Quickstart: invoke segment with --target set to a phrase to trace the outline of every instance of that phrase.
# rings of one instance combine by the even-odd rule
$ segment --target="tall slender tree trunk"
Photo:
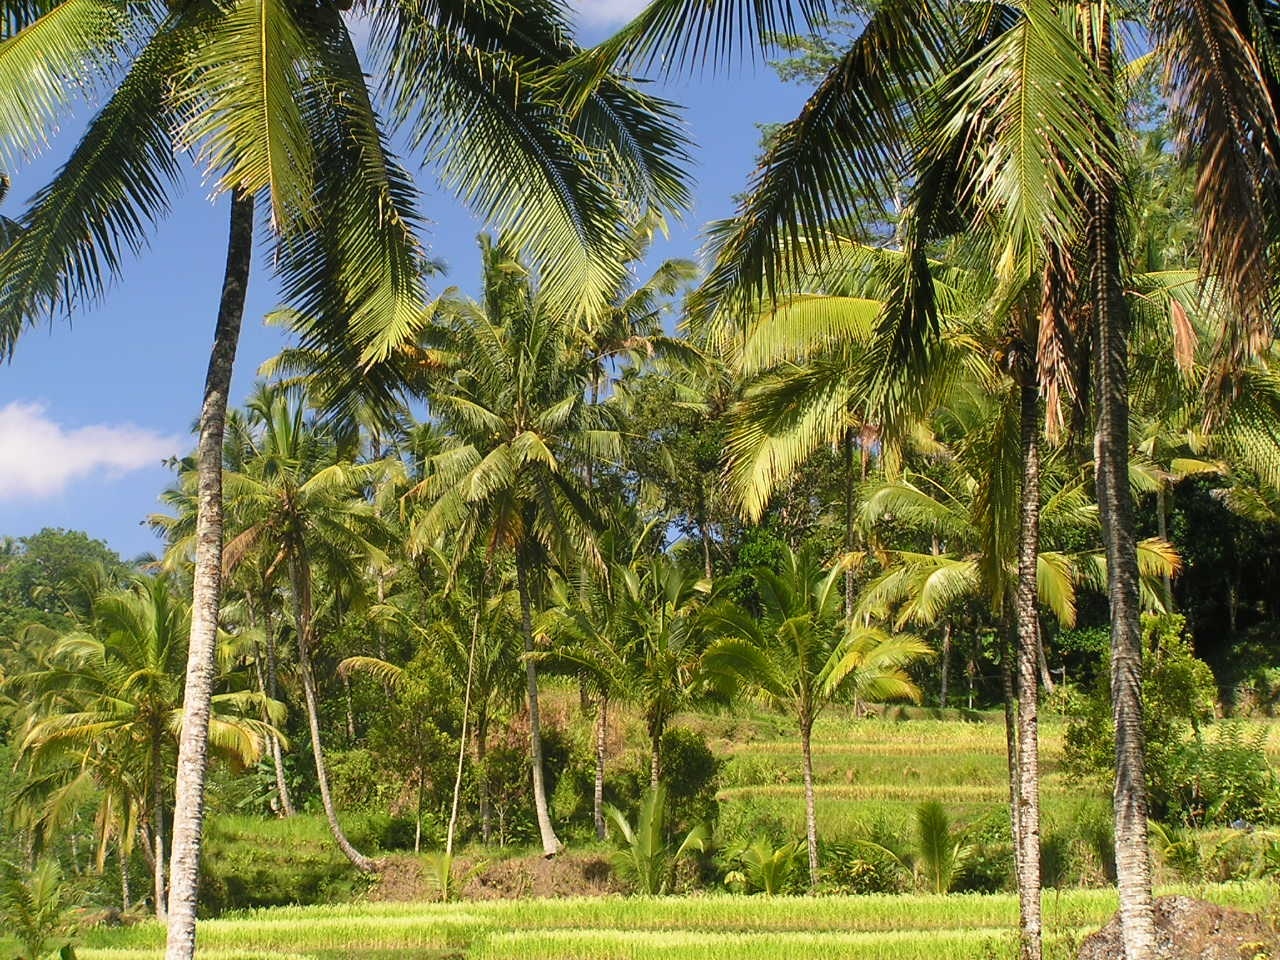
[[[605,839],[607,832],[603,809],[607,738],[607,716],[609,699],[607,693],[602,692],[597,703],[595,758],[595,775],[593,793],[593,817],[597,838],[601,840]]]
[[[707,515],[708,511],[705,492],[700,485],[697,506],[698,512],[697,521],[703,558],[704,576],[710,580],[714,575],[712,558],[710,522]]]
[[[492,835],[492,808],[489,791],[489,779],[487,765],[487,734],[488,720],[486,711],[482,711],[476,722],[476,750],[481,836],[486,845],[490,843]]]
[[[1020,853],[1017,859],[1022,960],[1042,960],[1042,939],[1038,741],[1038,667],[1040,640],[1037,573],[1039,548],[1040,462],[1038,389],[1033,371],[1027,369],[1021,389],[1021,451],[1022,455],[1021,522],[1016,600],[1017,648],[1017,843]]]
[[[356,731],[352,695],[349,679],[343,674],[340,678],[343,687],[347,738],[350,745],[354,745],[356,740]]]
[[[813,718],[808,716],[802,716],[800,720],[800,732],[802,744],[803,770],[805,797],[806,835],[810,885],[810,891],[815,893],[819,880],[818,841],[816,823],[816,802],[814,784],[811,741]]]
[[[1157,481],[1156,499],[1157,533],[1161,540],[1168,541],[1168,510],[1166,482],[1162,477]],[[1172,612],[1174,608],[1172,585],[1171,577],[1167,569],[1162,574],[1162,598],[1166,612]]]
[[[518,590],[521,608],[522,631],[526,656],[527,695],[529,711],[532,778],[535,809],[544,856],[549,858],[559,852],[561,845],[556,835],[551,821],[545,781],[536,668],[531,655],[534,651],[530,588],[528,578],[527,561],[522,550],[517,549],[516,565]]]
[[[222,455],[226,410],[251,265],[254,209],[252,198],[237,188],[232,190],[227,258],[213,345],[204,387],[197,452],[198,496],[191,627],[184,690],[184,715],[177,760],[166,960],[191,960],[195,950],[195,926],[208,752],[208,734],[213,686],[221,585],[223,532]]]
[[[1039,668],[1041,685],[1051,694],[1055,689],[1056,685],[1053,679],[1047,658],[1044,644],[1043,635],[1041,632],[1040,641],[1037,646],[1037,659]]]
[[[153,875],[156,920],[163,922],[167,921],[165,866],[164,789],[163,767],[158,732],[154,732],[151,762],[152,783],[151,787],[152,805],[150,816],[153,852]]]
[[[948,699],[949,667],[951,655],[953,625],[949,619],[944,622],[940,658],[940,684],[939,705],[943,708],[947,707]]]
[[[314,637],[313,631],[310,574],[306,556],[291,556],[289,562],[296,627],[299,662],[315,768],[325,816],[336,843],[346,858],[359,870],[366,873],[374,872],[376,868],[374,861],[356,850],[344,833],[337,816],[333,801],[321,742],[316,687],[310,659],[310,651]]]
[[[651,789],[657,790],[661,780],[661,752],[662,724],[650,724],[649,732],[651,744],[651,761],[650,765]]]
[[[1096,489],[1108,567],[1108,591],[1111,619],[1111,692],[1116,735],[1116,777],[1114,790],[1115,848],[1122,934],[1126,960],[1151,960],[1155,955],[1154,914],[1148,834],[1148,801],[1146,788],[1141,689],[1141,643],[1136,539],[1128,479],[1129,458],[1127,341],[1128,327],[1122,287],[1118,219],[1118,185],[1110,180],[1090,198],[1088,237],[1090,256],[1098,416],[1095,444]],[[1097,3],[1086,22],[1098,25],[1087,39],[1105,84],[1114,86],[1108,3]]]
[[[844,518],[845,522],[844,549],[847,554],[852,554],[856,544],[855,505],[856,485],[854,466],[854,433],[852,428],[846,428],[842,441],[845,490]],[[844,573],[844,614],[846,618],[852,618],[856,599],[856,578],[851,564],[848,564]]]
[[[445,855],[451,858],[459,812],[463,776],[468,738],[468,723],[470,715],[474,673],[475,656],[478,637],[481,605],[477,604],[469,647],[467,671],[455,780],[451,802],[451,810],[447,831]],[[418,822],[421,823],[421,811],[422,793],[420,787],[418,803]],[[415,840],[415,853],[417,850],[417,840]]]
[[[1015,864],[1015,876],[1021,876],[1022,847],[1019,840],[1021,836],[1019,796],[1019,781],[1016,706],[1016,695],[1014,677],[1012,644],[1008,636],[1011,631],[1006,629],[1000,660],[1006,742],[1007,781],[1011,820],[1011,834]]]
[[[267,678],[269,696],[274,700],[279,700],[279,669],[276,633],[270,606],[264,606],[266,630]],[[284,817],[292,817],[297,813],[293,804],[284,773],[284,764],[281,745],[278,739],[272,737],[271,746],[273,760],[276,770],[276,783]]]
[[[261,653],[255,639],[254,646],[254,670],[260,693],[265,699],[276,700],[275,687],[274,643],[272,617],[264,602],[264,630],[269,668],[264,672]],[[281,817],[293,816],[294,812],[284,776],[283,756],[279,739],[273,735],[270,739],[270,755],[280,808],[278,812]],[[257,626],[251,592],[246,598],[250,615],[250,627]],[[260,712],[263,722],[269,723],[270,719],[266,703]]]
[[[129,858],[122,841],[116,847],[119,864],[122,902],[122,913],[128,913],[132,906],[132,899],[129,874]]]

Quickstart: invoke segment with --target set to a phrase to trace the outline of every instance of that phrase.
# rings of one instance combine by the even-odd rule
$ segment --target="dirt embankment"
[[[460,894],[462,899],[486,900],[549,897],[600,896],[623,892],[624,887],[615,880],[609,859],[599,854],[565,852],[551,859],[533,856],[486,861],[460,856],[454,861],[454,878],[464,881]],[[421,858],[410,856],[393,856],[384,861],[377,880],[367,895],[369,899],[380,901],[422,901],[440,898],[439,883],[434,876],[432,867]]]

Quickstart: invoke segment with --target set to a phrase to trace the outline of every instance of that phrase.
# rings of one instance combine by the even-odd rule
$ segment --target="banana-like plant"
[[[765,838],[759,837],[736,855],[742,866],[747,890],[759,890],[771,896],[783,893],[801,861],[801,855],[805,848],[804,840],[793,840],[776,848]]]
[[[622,812],[612,805],[605,805],[606,814],[621,836],[622,842],[614,858],[618,871],[630,878],[637,893],[647,896],[664,895],[672,890],[677,863],[692,851],[706,851],[710,840],[710,829],[705,823],[694,826],[676,846],[669,840],[664,829],[666,797],[665,787],[657,786],[647,791],[641,802],[634,827]]]
[[[30,871],[24,871],[11,864],[0,862],[0,926],[19,942],[16,960],[42,960],[56,950],[62,960],[74,960],[75,953],[72,945],[76,929],[71,913],[74,904],[71,890],[64,880],[56,859],[41,859]]]
[[[857,845],[869,848],[889,858],[914,878],[916,884],[933,893],[949,893],[962,869],[975,857],[976,849],[967,839],[962,831],[955,831],[943,806],[938,801],[927,801],[916,808],[916,826],[915,849],[904,854],[898,853],[886,846],[869,839],[854,840]]]

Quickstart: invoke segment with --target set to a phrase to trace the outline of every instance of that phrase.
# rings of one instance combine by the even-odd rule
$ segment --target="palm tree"
[[[251,262],[255,202],[269,206],[286,300],[313,318],[304,340],[332,348],[336,366],[365,381],[348,361],[354,353],[362,371],[394,351],[421,302],[421,263],[411,182],[388,151],[353,38],[338,6],[313,14],[270,0],[245,0],[215,9],[200,3],[165,10],[66,0],[33,17],[17,11],[5,22],[14,39],[0,50],[0,99],[19,106],[0,115],[0,149],[8,155],[34,150],[78,91],[115,86],[54,181],[37,196],[0,264],[0,352],[9,357],[22,326],[48,309],[66,309],[100,298],[127,258],[145,244],[148,223],[163,217],[181,178],[177,154],[189,150],[232,201],[227,261],[200,417],[200,497],[187,701],[191,708],[178,779],[174,865],[175,922],[167,954],[170,960],[192,956],[213,653],[218,623],[222,534],[219,449]],[[548,292],[567,308],[590,309],[613,285],[619,259],[616,226],[632,210],[680,208],[688,199],[679,166],[685,143],[670,123],[670,107],[611,79],[590,94],[588,108],[570,119],[559,108],[563,85],[538,78],[576,53],[559,0],[421,9],[392,0],[362,11],[374,24],[372,46],[394,115],[421,154],[435,161],[443,180],[479,213],[513,232],[544,268]]]
[[[317,571],[324,570],[333,588],[339,579],[357,577],[363,558],[382,556],[378,543],[384,536],[379,517],[363,495],[365,487],[393,468],[387,461],[359,464],[337,460],[325,432],[306,420],[301,399],[284,392],[268,393],[253,409],[262,427],[256,450],[239,472],[228,472],[225,482],[230,506],[247,524],[226,547],[227,566],[234,570],[242,556],[267,543],[275,553],[271,562],[287,571],[298,659],[313,753],[322,802],[331,832],[344,855],[361,871],[373,871],[374,863],[354,848],[343,832],[333,803],[320,735],[318,696],[312,658],[318,642],[318,614],[313,592]]]
[[[878,6],[849,48],[821,82],[800,115],[775,136],[705,287],[709,295],[772,296],[797,267],[797,254],[782,241],[798,229],[840,222],[869,201],[888,211],[897,184],[912,183],[903,232],[911,253],[900,281],[903,298],[881,321],[886,369],[919,359],[934,326],[924,246],[980,221],[997,221],[1029,273],[1045,267],[1046,290],[1055,306],[1040,317],[1037,363],[1043,388],[1051,395],[1073,388],[1074,343],[1093,343],[1099,402],[1097,487],[1108,553],[1117,741],[1116,834],[1122,925],[1126,960],[1147,960],[1155,953],[1140,718],[1140,655],[1136,545],[1127,484],[1126,319],[1122,293],[1120,155],[1127,142],[1113,49],[1112,4],[1099,0],[1067,9],[1037,0],[1012,7],[899,0]],[[1196,203],[1204,268],[1228,290],[1234,318],[1222,339],[1220,383],[1263,332],[1271,295],[1273,246],[1268,241],[1277,218],[1280,127],[1275,106],[1274,25],[1257,6],[1189,5],[1162,1],[1149,9],[1156,58],[1164,60],[1169,100],[1177,104],[1180,141],[1199,169]],[[667,70],[729,58],[739,45],[763,47],[792,32],[794,22],[832,12],[830,2],[724,2],[710,6],[685,0],[657,0],[585,62],[599,71],[612,64],[664,63]],[[1092,330],[1077,329],[1085,302],[1091,305]],[[1079,248],[1080,263],[1065,253]]]
[[[879,701],[902,698],[919,702],[922,694],[905,669],[933,652],[926,643],[910,636],[892,635],[860,621],[842,619],[843,563],[824,570],[812,548],[796,552],[786,549],[778,569],[760,568],[750,572],[758,599],[758,610],[718,604],[707,613],[713,631],[721,634],[705,655],[708,669],[729,672],[780,709],[794,716],[799,726],[805,788],[807,842],[811,890],[818,884],[818,843],[811,743],[813,724],[826,707],[841,697]]]
[[[564,665],[595,693],[595,766],[593,792],[593,819],[597,838],[603,840],[607,835],[604,795],[610,705],[625,701],[632,693],[631,636],[625,628],[624,610],[615,593],[616,576],[606,576],[588,566],[582,566],[572,579],[553,577],[547,596],[550,605],[539,624],[554,642],[548,662]]]
[[[591,369],[575,346],[572,326],[543,294],[508,242],[481,237],[485,295],[481,304],[457,304],[451,324],[430,331],[455,359],[447,376],[436,377],[425,397],[444,431],[443,449],[425,459],[422,480],[409,494],[425,504],[414,524],[411,543],[419,552],[448,536],[457,566],[479,540],[485,542],[487,554],[509,553],[514,562],[524,644],[534,802],[544,854],[553,856],[561,846],[551,823],[544,779],[532,610],[550,562],[568,568],[578,562],[600,563],[595,531],[601,526],[577,467],[601,456],[617,457],[618,439],[612,414],[603,404],[589,403],[586,396]]]
[[[127,589],[102,592],[93,600],[91,621],[55,642],[44,666],[16,680],[33,702],[20,738],[21,750],[34,770],[45,772],[35,791],[43,794],[44,816],[55,815],[63,797],[75,797],[90,784],[104,792],[99,821],[99,865],[112,830],[121,832],[122,849],[128,849],[132,822],[140,827],[154,872],[156,916],[165,917],[165,801],[173,773],[178,738],[186,718],[182,697],[182,674],[191,613],[164,577],[136,579]],[[255,763],[271,739],[280,736],[272,724],[282,719],[282,706],[250,691],[234,690],[213,695],[210,728],[211,748],[241,763]],[[264,710],[267,721],[249,714]]]
[[[630,699],[638,705],[651,746],[650,787],[657,790],[662,776],[661,741],[671,719],[679,712],[703,700],[725,695],[724,674],[708,671],[705,658],[712,635],[705,614],[715,595],[712,583],[668,555],[660,554],[624,565],[616,564],[609,570],[623,639]]]

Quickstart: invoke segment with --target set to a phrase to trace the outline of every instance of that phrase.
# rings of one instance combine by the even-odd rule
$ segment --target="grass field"
[[[1018,904],[1010,895],[909,896],[774,898],[724,896],[619,899],[611,898],[440,904],[373,904],[271,909],[201,923],[199,934],[203,957],[219,960],[258,958],[422,958],[451,956],[494,960],[634,960],[657,957],[673,960],[784,960],[820,955],[827,960],[987,960],[1012,956]],[[1102,923],[1115,908],[1114,894],[1105,890],[1074,890],[1044,897],[1051,955],[1065,956],[1086,932]],[[79,954],[85,960],[148,960],[159,955],[164,930],[150,922],[127,929],[90,931]],[[1194,888],[1191,893],[1222,903],[1268,912],[1277,900],[1273,885],[1254,883]]]
[[[430,903],[349,903],[307,907],[279,907],[225,916],[200,923],[201,955],[209,960],[361,958],[365,960],[472,958],[483,960],[788,960],[818,956],[826,960],[999,960],[1016,956],[1017,903],[1012,894],[890,895],[765,898],[714,893],[657,899],[616,898]],[[916,804],[939,799],[958,822],[1001,822],[1007,800],[1003,728],[998,722],[915,719],[905,722],[831,715],[816,730],[819,829],[828,839],[853,834],[870,822],[909,825]],[[725,760],[720,797],[722,823],[780,822],[799,836],[804,818],[799,743],[775,717],[686,717],[686,723],[699,727]],[[1106,920],[1115,908],[1114,892],[1104,887],[1045,891],[1046,938],[1050,960],[1067,960],[1083,936]],[[241,856],[256,844],[263,870],[323,841],[321,825],[223,817],[211,853],[228,844]],[[1107,797],[1066,782],[1059,769],[1062,729],[1049,718],[1042,727],[1046,836],[1082,817],[1106,815]],[[152,922],[130,927],[87,931],[78,953],[85,960],[149,960],[160,955],[164,930]],[[1198,886],[1186,892],[1230,905],[1270,912],[1280,909],[1276,886],[1260,881]],[[1280,752],[1280,735],[1269,727],[1269,749]]]

